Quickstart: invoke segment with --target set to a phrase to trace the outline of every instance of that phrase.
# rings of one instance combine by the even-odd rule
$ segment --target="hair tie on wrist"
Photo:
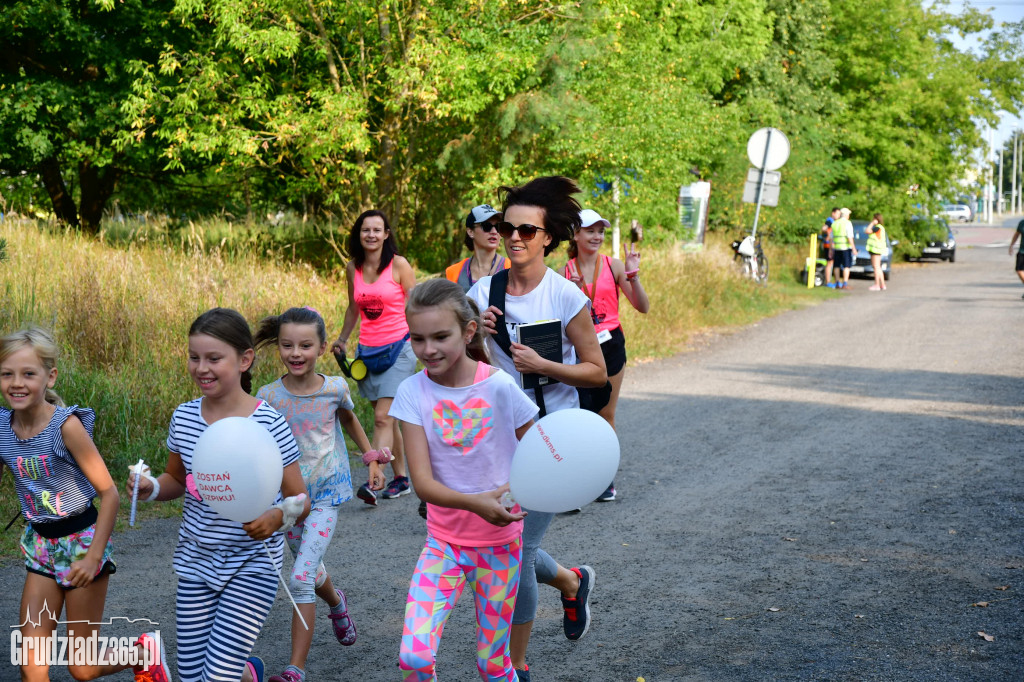
[[[362,455],[363,464],[368,466],[372,462],[377,462],[381,464],[385,464],[389,462],[394,458],[389,449],[385,447],[378,450],[369,450]]]
[[[630,271],[626,271],[625,274],[628,277],[635,275],[639,273],[639,268]]]

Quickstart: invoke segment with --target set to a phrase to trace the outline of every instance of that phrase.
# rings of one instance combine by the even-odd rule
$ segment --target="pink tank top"
[[[592,300],[591,316],[594,323],[596,332],[620,328],[619,311],[619,289],[613,274],[611,257],[602,254],[600,262],[601,267],[596,284],[584,284],[582,291]],[[579,267],[578,261],[574,258],[575,266]]]
[[[356,268],[355,273],[353,294],[360,316],[359,343],[365,346],[382,346],[401,340],[409,331],[404,311],[406,296],[401,284],[393,280],[393,259],[373,284],[367,284],[363,278],[362,269]]]

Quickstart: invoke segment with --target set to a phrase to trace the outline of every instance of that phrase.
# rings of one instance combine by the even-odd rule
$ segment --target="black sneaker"
[[[614,482],[612,482],[604,492],[598,497],[596,501],[601,502],[608,502],[616,500],[616,490],[614,486]]]
[[[382,493],[382,496],[387,499],[393,499],[410,493],[411,491],[408,477],[404,476],[396,476],[388,485]]]
[[[530,677],[529,666],[522,670],[515,669],[517,676],[518,682],[531,682]]]
[[[373,490],[370,489],[368,484],[363,483],[357,491],[356,496],[365,503],[372,506],[377,506],[377,497]]]
[[[563,620],[563,628],[566,638],[572,641],[576,641],[582,638],[589,629],[591,619],[589,603],[589,597],[593,589],[596,578],[594,570],[590,566],[584,565],[570,569],[580,578],[580,584],[575,599],[567,599],[564,595],[560,597],[564,611]]]

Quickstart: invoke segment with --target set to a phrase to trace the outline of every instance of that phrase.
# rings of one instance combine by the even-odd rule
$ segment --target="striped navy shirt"
[[[0,456],[13,473],[23,516],[30,522],[47,523],[74,516],[86,511],[97,493],[64,443],[61,431],[63,425],[73,413],[82,422],[91,439],[96,416],[93,410],[76,406],[57,407],[46,429],[24,441],[16,436],[11,425],[13,413],[10,409],[0,408]]]
[[[208,426],[201,413],[202,398],[179,405],[172,416],[167,443],[168,448],[179,455],[187,473],[185,499],[178,541],[173,560],[174,570],[179,577],[206,582],[212,589],[221,589],[236,574],[273,574],[281,569],[283,558],[283,535],[277,532],[265,541],[270,551],[269,557],[263,542],[251,539],[242,528],[242,524],[222,517],[199,499],[192,481],[192,458],[196,442]],[[291,430],[284,417],[266,402],[262,401],[250,417],[266,427],[275,440],[281,453],[283,467],[298,461],[299,452]],[[279,492],[275,504],[282,500]]]

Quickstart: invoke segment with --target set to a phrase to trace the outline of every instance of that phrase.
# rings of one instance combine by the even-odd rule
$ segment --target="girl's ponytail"
[[[483,326],[481,316],[478,305],[473,299],[465,298],[469,308],[472,312],[472,320],[476,322],[476,331],[466,348],[467,355],[471,358],[480,362],[490,364],[490,360],[486,345],[486,333]],[[465,323],[462,328],[465,329]]]
[[[280,333],[281,321],[281,315],[264,317],[258,324],[255,336],[255,349],[259,350],[266,346],[276,344]]]

